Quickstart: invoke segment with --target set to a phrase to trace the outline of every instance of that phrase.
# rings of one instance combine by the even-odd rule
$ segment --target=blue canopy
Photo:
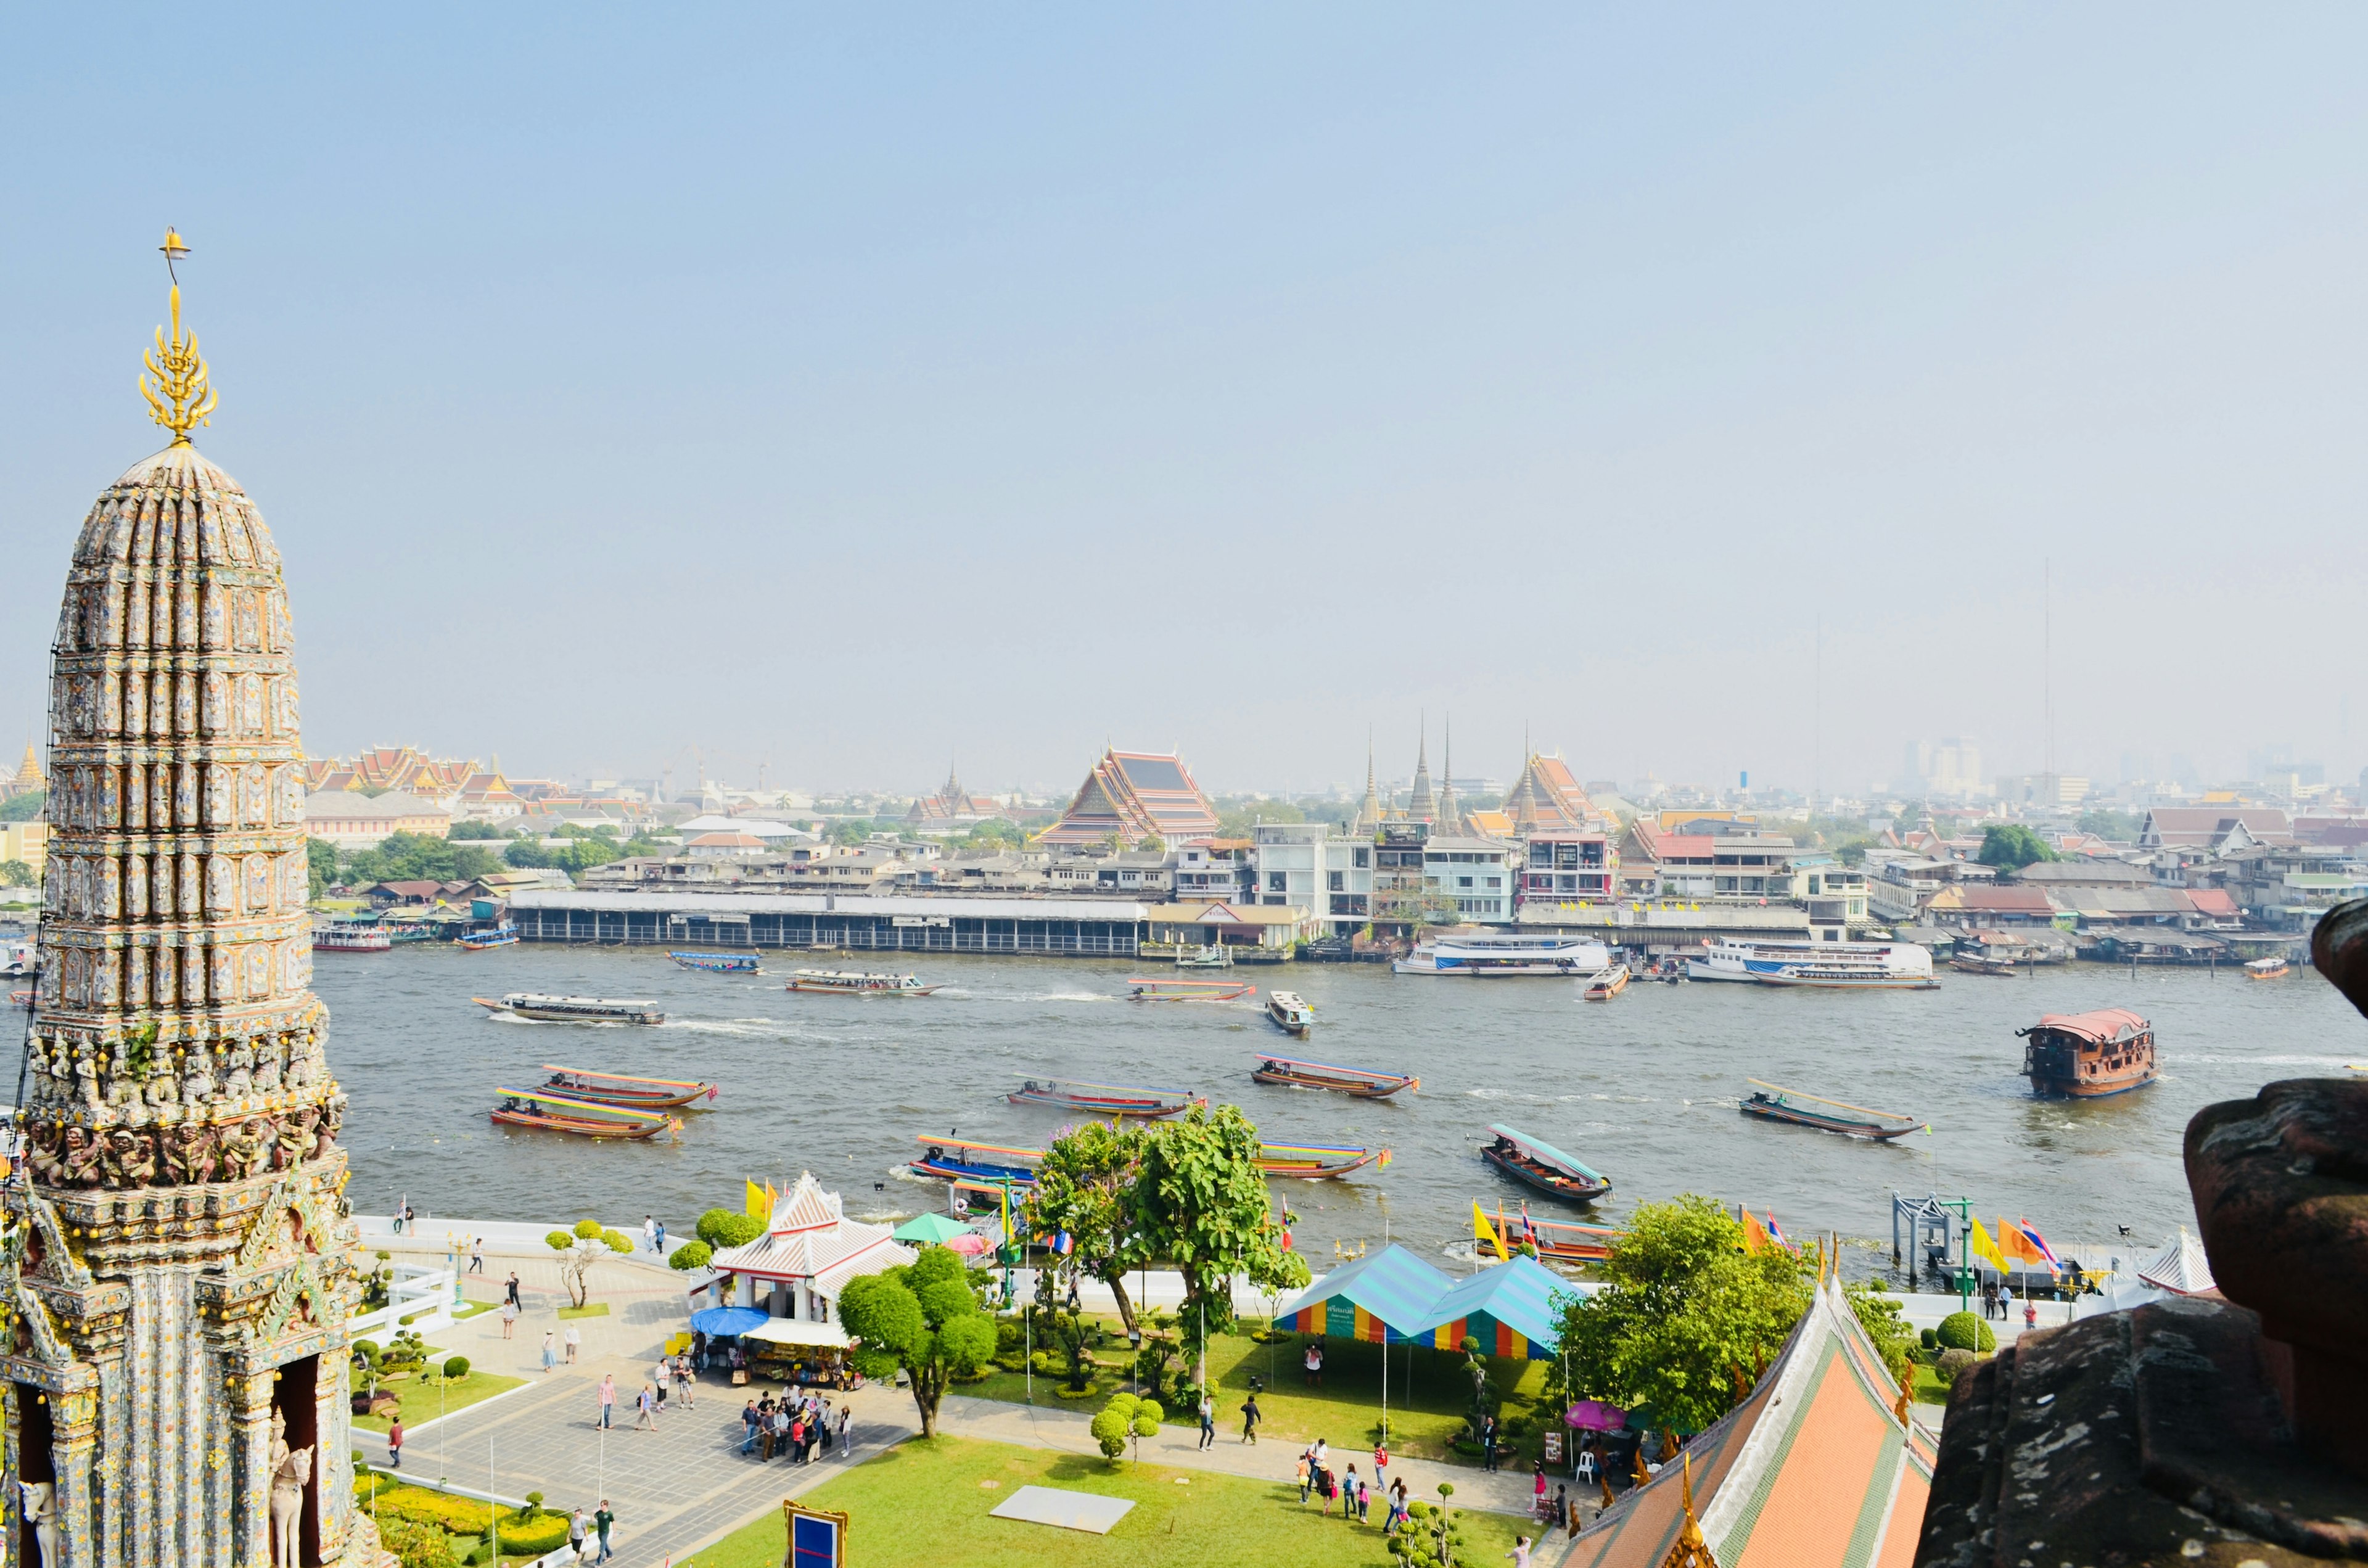
[[[1451,1287],[1450,1277],[1401,1244],[1392,1244],[1380,1254],[1371,1255],[1330,1272],[1281,1313],[1281,1323],[1297,1332],[1394,1344],[1406,1338],[1425,1320],[1432,1304]]]
[[[1402,1245],[1394,1245],[1330,1272],[1279,1314],[1279,1325],[1295,1332],[1392,1344],[1414,1342],[1454,1351],[1468,1334],[1489,1354],[1521,1358],[1551,1358],[1559,1336],[1560,1320],[1553,1306],[1554,1295],[1571,1287],[1532,1258],[1518,1257],[1460,1280],[1452,1278]]]
[[[1525,1358],[1551,1358],[1558,1343],[1561,1323],[1553,1302],[1556,1293],[1569,1294],[1569,1285],[1531,1257],[1519,1256],[1456,1282],[1437,1300],[1417,1327],[1410,1328],[1407,1335],[1444,1348],[1456,1348],[1466,1335],[1475,1338],[1488,1354]]]
[[[693,1330],[715,1337],[730,1337],[744,1334],[768,1321],[770,1314],[764,1310],[747,1307],[727,1306],[706,1309],[692,1314],[690,1322]]]

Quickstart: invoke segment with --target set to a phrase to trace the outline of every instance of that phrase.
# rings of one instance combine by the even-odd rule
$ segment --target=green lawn
[[[521,1385],[524,1380],[472,1370],[462,1379],[454,1381],[440,1378],[381,1380],[378,1387],[381,1393],[391,1393],[400,1401],[404,1420],[413,1426],[449,1415]],[[352,1418],[354,1427],[384,1434],[391,1424],[384,1415],[357,1415]]]
[[[610,1304],[604,1301],[595,1301],[581,1307],[563,1307],[558,1310],[557,1316],[562,1319],[578,1319],[610,1315]]]
[[[1395,1562],[1384,1548],[1378,1506],[1369,1525],[1350,1525],[1299,1504],[1295,1486],[1147,1464],[1113,1467],[1097,1459],[940,1436],[906,1441],[800,1499],[803,1506],[848,1513],[848,1559],[851,1568],[1042,1568],[1050,1561],[1074,1568],[1380,1568]],[[1137,1504],[1107,1536],[990,1517],[990,1509],[1028,1483],[1129,1498]],[[682,1562],[677,1568],[778,1568],[784,1555],[784,1523],[777,1512]],[[1466,1542],[1461,1560],[1476,1564],[1500,1563],[1511,1547],[1519,1520],[1484,1513],[1458,1513]]]
[[[1336,1447],[1368,1446],[1377,1434],[1382,1390],[1381,1346],[1335,1338],[1326,1342],[1322,1389],[1307,1387],[1301,1364],[1308,1339],[1291,1337],[1269,1346],[1244,1335],[1212,1335],[1209,1347],[1221,1432],[1237,1436],[1251,1376],[1262,1378],[1260,1436],[1266,1441],[1303,1446],[1321,1436]],[[1389,1409],[1394,1449],[1415,1458],[1478,1463],[1448,1450],[1448,1442],[1462,1430],[1472,1387],[1461,1355],[1398,1344],[1389,1348]],[[1108,1391],[1128,1389],[1127,1347],[1112,1319],[1111,1347],[1099,1352],[1094,1398],[1059,1399],[1053,1391],[1065,1380],[1059,1374],[1034,1379],[1036,1403],[1051,1407],[1097,1410]],[[1547,1363],[1490,1358],[1489,1374],[1505,1399],[1499,1420],[1537,1414]],[[1022,1375],[996,1370],[981,1383],[954,1385],[953,1392],[1019,1403],[1027,1396]],[[1530,1436],[1514,1444],[1526,1457],[1536,1457],[1537,1438]],[[1171,1421],[1190,1422],[1190,1412],[1169,1412]]]

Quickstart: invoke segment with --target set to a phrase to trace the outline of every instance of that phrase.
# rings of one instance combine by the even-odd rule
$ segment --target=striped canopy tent
[[[1568,1287],[1537,1260],[1518,1255],[1510,1260],[1452,1283],[1406,1337],[1445,1350],[1459,1349],[1464,1336],[1475,1338],[1483,1354],[1522,1359],[1550,1359],[1558,1352],[1559,1319],[1552,1299]]]
[[[1421,1338],[1420,1331],[1434,1306],[1454,1283],[1448,1276],[1402,1245],[1393,1244],[1379,1254],[1371,1255],[1330,1272],[1293,1302],[1279,1322],[1292,1332],[1382,1343],[1403,1343]]]

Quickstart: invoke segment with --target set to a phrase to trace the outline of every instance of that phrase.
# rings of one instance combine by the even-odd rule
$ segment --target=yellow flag
[[[766,1191],[752,1181],[745,1182],[746,1189],[745,1210],[748,1215],[763,1218],[769,1218],[770,1207]]]
[[[1971,1251],[1975,1257],[1989,1264],[2002,1275],[2009,1272],[2008,1262],[1994,1240],[1975,1218],[1969,1218]]]
[[[1741,1210],[1741,1217],[1744,1232],[1744,1243],[1747,1252],[1756,1254],[1767,1248],[1771,1243],[1765,1227],[1747,1208]]]
[[[1494,1256],[1501,1260],[1507,1258],[1508,1255],[1479,1204],[1474,1200],[1473,1208],[1475,1246],[1485,1241]]]

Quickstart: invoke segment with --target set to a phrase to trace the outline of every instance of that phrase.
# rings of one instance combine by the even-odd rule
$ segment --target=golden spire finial
[[[171,335],[161,326],[156,330],[154,348],[143,356],[149,372],[156,378],[153,386],[146,373],[140,378],[141,391],[152,409],[152,420],[174,432],[174,445],[188,445],[190,429],[209,422],[217,402],[194,334],[184,333],[180,318],[180,298],[175,264],[189,256],[188,246],[169,225],[161,251],[167,260],[170,289]]]
[[[1719,1568],[1700,1527],[1695,1512],[1691,1480],[1691,1453],[1683,1455],[1683,1470],[1681,1475],[1681,1526],[1677,1539],[1663,1562],[1663,1568]]]

